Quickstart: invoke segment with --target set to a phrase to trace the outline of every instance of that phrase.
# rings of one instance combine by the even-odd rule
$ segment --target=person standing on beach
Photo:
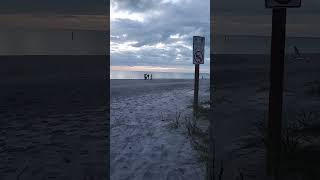
[[[149,81],[149,74],[147,74],[147,78]]]
[[[144,74],[144,78],[146,81],[147,77],[146,74]]]
[[[150,80],[152,80],[152,73],[150,76]]]

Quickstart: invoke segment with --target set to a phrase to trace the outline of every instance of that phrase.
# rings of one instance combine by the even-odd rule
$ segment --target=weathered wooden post
[[[266,0],[266,8],[273,8],[272,21],[272,32],[271,53],[270,76],[269,108],[269,111],[267,127],[267,152],[266,156],[267,160],[267,174],[276,180],[280,179],[281,153],[281,147],[282,115],[283,93],[284,66],[285,53],[286,31],[286,8],[293,7],[301,7],[301,0]]]
[[[198,102],[199,86],[199,64],[195,64],[195,74],[194,81],[195,79],[194,84],[194,114],[196,115],[198,107]]]
[[[213,53],[214,35],[214,28],[213,24],[215,20],[214,17],[215,17],[214,10],[214,5],[213,1],[210,1],[210,33],[210,45],[211,43],[210,50],[210,101],[209,124],[209,137],[208,154],[207,173],[207,180],[215,180],[215,170],[214,172],[215,166],[215,148],[214,129],[214,125],[213,108],[214,86],[214,80],[213,76],[214,74],[213,61],[214,57]]]
[[[193,64],[195,64],[195,68],[194,87],[194,98],[193,109],[193,113],[194,117],[196,117],[198,109],[198,102],[199,84],[199,74],[200,64],[204,64],[204,51],[205,37],[195,36],[193,38]]]

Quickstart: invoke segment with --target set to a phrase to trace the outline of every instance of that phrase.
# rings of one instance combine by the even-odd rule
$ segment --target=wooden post
[[[270,76],[270,83],[269,106],[268,127],[267,131],[268,135],[267,148],[267,173],[273,177],[273,179],[279,179],[279,174],[281,150],[281,132],[282,114],[283,92],[284,66],[285,50],[286,28],[286,8],[274,8],[272,18],[272,34],[271,53]]]
[[[213,61],[214,57],[212,47],[210,47],[210,103],[209,122],[209,143],[208,160],[207,169],[207,180],[215,180],[215,171],[214,173],[215,165],[215,148],[214,129],[214,124],[213,109],[214,85],[214,78],[213,73],[214,75],[213,65],[214,65]],[[213,35],[211,35],[211,44],[213,41]]]
[[[194,94],[193,113],[194,118],[197,116],[198,104],[199,83],[199,66],[204,63],[204,54],[205,38],[203,37],[197,36],[193,36],[193,64],[195,64],[195,73]]]
[[[214,60],[213,47],[214,41],[215,27],[213,26],[213,22],[215,22],[215,15],[214,6],[215,6],[214,2],[210,1],[210,33],[210,45],[211,43],[210,50],[210,102],[209,123],[209,143],[208,154],[207,175],[207,180],[215,180],[215,149],[214,128],[214,122],[213,109],[214,85]]]
[[[200,66],[199,64],[195,64],[195,76],[194,80],[195,78],[194,85],[194,98],[193,111],[194,117],[196,117],[198,108],[198,101],[199,85],[199,66]]]

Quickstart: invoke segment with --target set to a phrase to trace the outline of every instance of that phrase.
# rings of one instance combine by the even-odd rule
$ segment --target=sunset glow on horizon
[[[194,71],[194,69],[186,66],[187,67],[169,67],[151,66],[110,66],[111,71],[134,71],[151,72],[171,72],[188,73],[193,73]],[[209,73],[209,69],[207,68],[206,68],[201,71],[204,73]]]

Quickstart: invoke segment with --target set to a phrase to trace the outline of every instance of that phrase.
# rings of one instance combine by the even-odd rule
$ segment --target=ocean
[[[232,35],[220,36],[219,35],[215,37],[213,45],[213,50],[215,54],[270,54],[271,42],[271,37],[265,36],[256,36]],[[299,49],[302,54],[307,53],[318,53],[320,50],[319,46],[320,42],[320,37],[286,37],[286,54],[293,54],[295,45]]]
[[[110,73],[110,78],[113,79],[144,79],[144,74],[152,74],[152,78],[155,79],[193,79],[194,77],[194,73],[167,72],[153,72],[135,71],[125,71],[115,70],[111,70]],[[210,76],[209,73],[200,73],[200,79],[209,79]]]

